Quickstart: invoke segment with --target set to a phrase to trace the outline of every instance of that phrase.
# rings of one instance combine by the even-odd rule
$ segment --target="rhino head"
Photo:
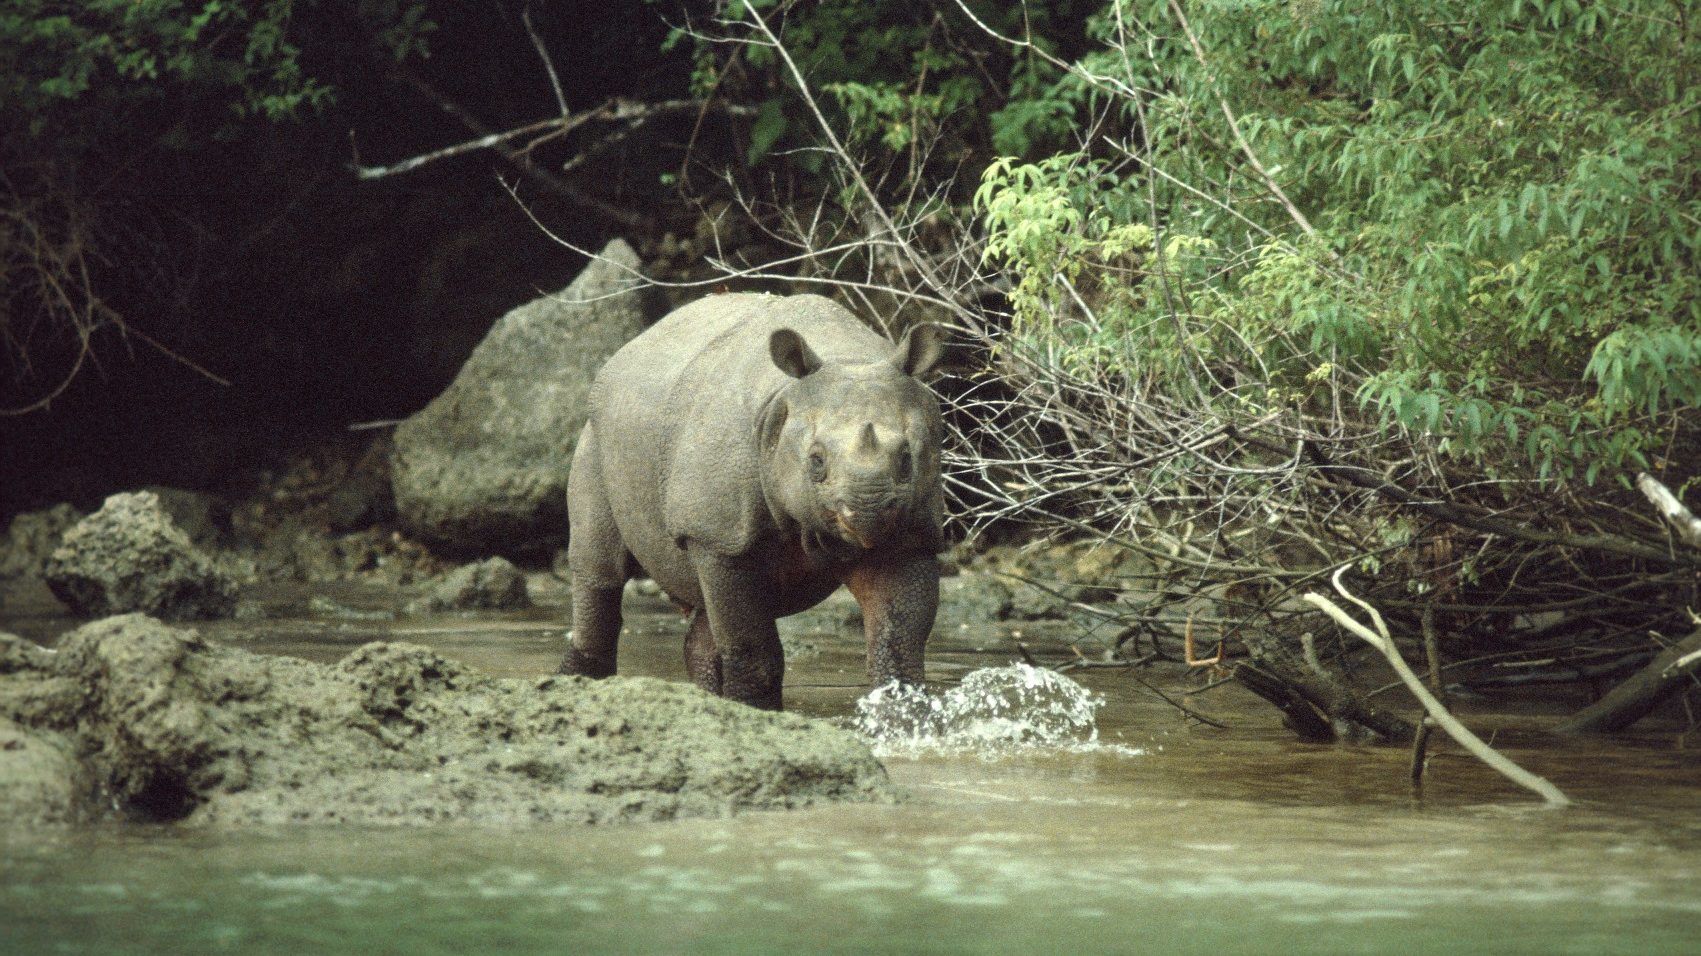
[[[857,364],[828,363],[819,358],[796,331],[782,327],[770,336],[772,362],[793,379],[771,400],[760,424],[760,438],[764,453],[763,483],[770,505],[801,528],[804,546],[811,551],[835,550],[832,541],[865,550],[881,547],[913,525],[918,512],[937,503],[941,423],[938,402],[920,380],[943,358],[942,328],[924,323],[908,330],[889,359]]]

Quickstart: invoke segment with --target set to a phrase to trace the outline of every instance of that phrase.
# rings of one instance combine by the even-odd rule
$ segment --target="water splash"
[[[1008,666],[978,669],[966,675],[957,685],[936,693],[928,688],[890,683],[875,689],[858,701],[852,727],[872,740],[877,754],[883,756],[949,752],[969,752],[991,757],[1007,753],[1038,750],[1076,750],[1099,749],[1096,715],[1104,699],[1061,673],[1016,662]]]

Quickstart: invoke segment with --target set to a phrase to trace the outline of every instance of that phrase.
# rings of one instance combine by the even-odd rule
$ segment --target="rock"
[[[327,498],[325,504],[327,522],[331,530],[338,532],[356,531],[393,522],[397,516],[391,484],[390,459],[393,452],[393,441],[386,435],[373,441]]]
[[[361,609],[352,607],[321,595],[312,597],[308,603],[308,612],[315,617],[349,621],[366,621],[393,620],[396,616],[394,611],[386,609]]]
[[[14,713],[38,718],[44,713],[36,695],[17,695],[15,699],[4,694],[8,674],[38,674],[53,664],[53,653],[25,639],[0,632],[0,822],[23,826],[71,822],[81,818],[83,798],[89,791],[67,736],[50,727],[39,729],[26,726],[8,714]],[[62,684],[46,696],[55,702],[71,700],[76,688]]]
[[[1022,548],[996,547],[988,549],[973,566],[976,570],[1006,574],[996,581],[1007,594],[997,615],[998,619],[1033,620],[1067,617],[1071,603],[1100,604],[1114,602],[1126,590],[1136,585],[1142,564],[1137,555],[1127,549],[1092,541],[1076,541],[1044,546],[1031,545]],[[985,585],[973,585],[977,589],[992,591]]]
[[[63,735],[51,732],[35,732],[5,717],[0,717],[0,820],[11,827],[74,822],[82,816],[86,787],[68,741]]]
[[[430,576],[441,567],[441,563],[419,544],[375,527],[344,535],[327,535],[322,528],[292,515],[264,534],[254,555],[258,572],[265,577],[317,582],[357,579],[378,580],[400,585],[410,584]]]
[[[266,620],[271,614],[264,602],[254,599],[241,599],[236,604],[232,614],[232,618],[239,621],[253,621]]]
[[[0,632],[0,675],[44,668],[51,662],[53,652],[25,639],[9,633]]]
[[[955,577],[942,580],[939,616],[940,624],[982,626],[1010,618],[1013,610],[1014,598],[1011,588],[989,574],[978,572],[966,572]]]
[[[339,532],[353,531],[388,522],[396,516],[389,480],[385,476],[366,473],[356,473],[337,486],[326,500],[326,515],[330,529]]]
[[[404,528],[434,543],[464,550],[516,553],[558,547],[566,536],[565,483],[577,437],[587,417],[586,397],[593,377],[604,361],[645,327],[649,315],[633,274],[640,263],[625,241],[615,240],[589,265],[563,292],[521,306],[500,319],[472,354],[448,389],[396,429],[392,462],[394,500]]]
[[[125,615],[89,624],[63,638],[57,653],[0,677],[0,716],[37,735],[63,734],[84,757],[82,772],[120,812],[135,818],[232,828],[293,823],[425,825],[452,822],[492,825],[651,820],[894,797],[884,771],[861,737],[822,721],[746,708],[681,684],[643,678],[496,679],[480,675],[422,648],[394,643],[367,644],[334,666],[256,655],[138,615]]]
[[[16,515],[9,525],[5,537],[0,540],[0,579],[40,575],[45,562],[57,547],[64,533],[83,518],[83,514],[70,504],[62,503],[46,509]]]
[[[138,611],[169,619],[226,617],[234,610],[237,583],[228,572],[195,547],[184,532],[173,523],[155,493],[137,492],[109,497],[101,509],[67,531],[44,568],[44,577],[56,596],[78,613],[93,616]]]
[[[214,495],[184,489],[161,486],[146,486],[140,490],[152,493],[158,498],[163,509],[175,525],[185,533],[193,544],[202,549],[213,549],[223,544],[229,535],[231,524],[231,508],[228,502]]]
[[[430,585],[427,593],[406,606],[409,614],[464,610],[505,610],[531,607],[531,601],[524,575],[510,562],[502,558],[492,558],[464,566],[449,573]]]

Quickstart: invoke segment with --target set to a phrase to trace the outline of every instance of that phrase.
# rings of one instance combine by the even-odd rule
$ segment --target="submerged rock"
[[[227,827],[287,823],[419,824],[450,821],[489,824],[646,820],[892,797],[884,770],[861,738],[824,722],[744,707],[680,684],[642,678],[506,680],[486,677],[419,647],[393,643],[368,644],[333,666],[265,656],[208,643],[191,630],[173,628],[139,614],[89,624],[64,638],[56,655],[0,646],[0,659],[17,662],[10,672],[0,672],[0,714],[34,735],[61,735],[81,758],[81,770],[121,811],[137,818]]]
[[[644,328],[649,316],[635,276],[639,260],[626,242],[615,240],[563,291],[519,307],[500,319],[472,354],[448,389],[395,430],[391,483],[399,515],[406,529],[435,543],[463,549],[512,552],[556,547],[566,537],[565,483],[575,443],[588,414],[587,397],[592,378],[605,360]]]
[[[408,613],[423,613],[462,610],[503,610],[527,608],[532,604],[524,574],[514,565],[505,559],[498,557],[466,565],[447,574],[431,584],[425,595],[407,604]]]
[[[235,605],[236,583],[231,574],[195,547],[185,533],[175,525],[154,492],[139,492],[110,496],[101,509],[67,531],[43,569],[43,576],[56,596],[78,613],[94,616],[137,611],[169,619],[228,617]]]
[[[21,514],[14,517],[0,541],[0,579],[40,575],[46,561],[59,544],[65,532],[83,518],[82,512],[66,502],[45,509]]]

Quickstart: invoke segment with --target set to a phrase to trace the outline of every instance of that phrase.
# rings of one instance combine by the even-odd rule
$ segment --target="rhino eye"
[[[808,461],[810,477],[814,482],[823,482],[827,475],[827,468],[825,459],[818,451],[810,454]]]

